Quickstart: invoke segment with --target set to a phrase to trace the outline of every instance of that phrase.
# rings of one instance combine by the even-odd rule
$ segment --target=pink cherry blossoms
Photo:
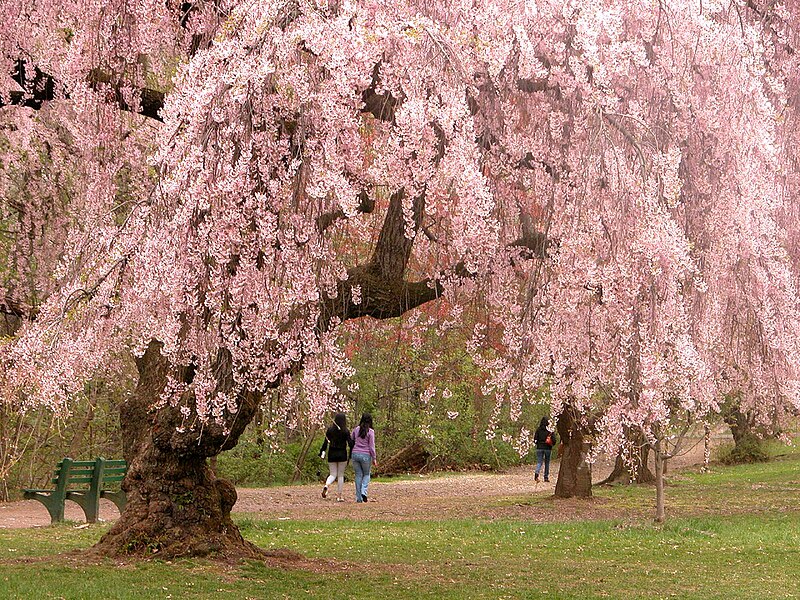
[[[9,297],[34,310],[15,337],[0,346],[2,397],[61,410],[86,380],[128,349],[140,355],[154,339],[172,364],[192,367],[192,381],[172,381],[160,396],[163,406],[182,406],[188,429],[236,415],[240,395],[273,387],[300,371],[310,413],[320,417],[341,401],[341,386],[353,372],[335,338],[341,322],[361,316],[393,317],[443,294],[449,309],[438,315],[442,328],[458,326],[464,305],[481,306],[483,319],[467,337],[472,360],[486,372],[483,391],[514,417],[539,389],[549,389],[555,416],[569,403],[600,429],[598,448],[613,450],[623,428],[636,428],[652,440],[678,421],[704,418],[728,392],[738,394],[769,425],[800,408],[800,343],[797,121],[800,12],[791,3],[634,0],[379,2],[365,0],[201,2],[192,11],[172,2],[51,3],[2,0],[7,21],[0,26],[0,65],[11,75],[20,61],[54,78],[56,90],[44,109],[4,106],[0,128],[0,222],[14,221],[15,245],[2,248],[0,305]],[[159,93],[165,97],[158,121],[135,113]],[[11,79],[0,84],[0,97],[5,104],[23,89]],[[231,380],[221,385],[220,360],[230,356]],[[32,219],[43,227],[21,246]],[[530,434],[524,430],[516,445],[527,450]],[[36,269],[23,258],[35,254]]]

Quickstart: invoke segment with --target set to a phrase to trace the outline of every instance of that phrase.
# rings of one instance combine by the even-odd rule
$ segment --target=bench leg
[[[126,505],[126,492],[121,490],[112,492],[110,491],[104,491],[101,493],[101,497],[111,500],[117,507],[121,515],[123,513]]]
[[[24,498],[38,501],[42,503],[47,509],[51,519],[51,524],[63,522],[64,518],[64,498],[59,496],[49,495],[24,493]]]
[[[97,521],[99,509],[99,499],[97,495],[86,491],[69,491],[66,495],[66,499],[74,501],[82,508],[87,522],[90,523],[94,523]]]

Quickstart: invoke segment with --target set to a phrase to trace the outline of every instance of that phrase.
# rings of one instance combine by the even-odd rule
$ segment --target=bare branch
[[[19,60],[12,77],[20,86],[23,90],[11,92],[8,102],[0,101],[0,107],[8,105],[23,106],[39,110],[45,102],[51,101],[57,98],[69,99],[69,92],[62,89],[59,83],[50,75],[41,71],[38,67],[26,68],[25,61]],[[164,103],[164,93],[159,91],[146,88],[140,90],[140,106],[137,108],[129,105],[124,98],[122,91],[124,83],[120,81],[112,81],[110,76],[96,70],[90,73],[88,80],[91,88],[97,90],[108,85],[109,94],[107,100],[118,106],[120,110],[136,113],[158,121],[163,121],[159,113]]]
[[[322,214],[317,219],[317,228],[320,233],[324,233],[332,224],[341,219],[347,218],[342,208],[338,210]],[[359,195],[360,204],[357,209],[358,213],[368,214],[372,213],[375,207],[375,202],[366,192],[362,191]]]
[[[370,113],[377,119],[389,122],[393,122],[395,117],[395,109],[401,100],[394,97],[388,91],[380,95],[376,91],[378,84],[380,66],[380,62],[375,65],[373,71],[372,82],[368,88],[362,92],[362,101],[364,105],[362,112]]]

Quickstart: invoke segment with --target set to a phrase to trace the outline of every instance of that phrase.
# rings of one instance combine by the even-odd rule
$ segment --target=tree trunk
[[[237,557],[263,555],[259,549],[243,539],[230,517],[230,511],[236,500],[236,491],[231,483],[214,475],[206,459],[236,445],[241,434],[256,414],[261,396],[255,393],[238,396],[238,414],[226,416],[227,422],[222,425],[211,423],[198,426],[194,398],[182,398],[182,408],[189,411],[188,418],[182,415],[177,405],[156,408],[169,377],[190,385],[194,375],[192,367],[176,367],[161,355],[161,343],[153,341],[138,362],[139,380],[135,394],[121,406],[120,419],[125,457],[130,467],[122,486],[128,497],[124,514],[95,547],[102,554],[112,556],[132,553],[156,554],[160,557],[218,555]],[[395,317],[442,296],[442,283],[437,280],[406,281],[404,277],[414,241],[408,234],[408,215],[403,202],[405,190],[393,193],[370,262],[347,269],[347,278],[340,280],[333,298],[324,293],[320,302],[316,336],[328,331],[332,323],[368,316],[379,319]],[[221,349],[213,369],[218,393],[233,393],[232,357]],[[521,249],[523,258],[545,257],[548,240],[543,234],[522,237],[511,245]],[[424,195],[412,200],[412,218],[415,230],[421,224],[424,211]],[[337,211],[329,219],[320,217],[319,228],[321,232],[336,219]],[[290,363],[286,372],[303,368],[301,357]],[[361,302],[355,303],[353,291],[357,285],[361,290]],[[578,466],[580,473],[589,473],[583,458]],[[590,474],[584,487],[586,496],[590,495]],[[180,431],[185,424],[197,426],[189,431]],[[461,264],[454,267],[455,273],[466,272]]]
[[[655,476],[649,468],[648,464],[648,460],[650,448],[640,433],[633,438],[634,447],[632,454],[632,461],[626,461],[623,457],[622,453],[618,454],[615,460],[615,464],[611,474],[596,485],[615,484],[628,484],[632,483],[643,484],[649,484],[655,482]]]
[[[755,425],[754,421],[751,416],[743,412],[740,407],[737,399],[730,401],[723,411],[723,420],[730,428],[736,448],[741,447],[742,443],[755,437],[754,429]]]
[[[664,479],[664,463],[661,445],[661,440],[657,439],[654,447],[655,461],[656,501],[656,512],[655,521],[658,523],[663,523],[665,519]]]
[[[135,394],[121,406],[120,421],[124,443],[124,455],[130,467],[122,486],[127,494],[127,505],[121,517],[94,548],[105,556],[135,555],[155,555],[161,558],[214,555],[229,557],[257,557],[265,553],[243,538],[229,515],[237,497],[234,486],[229,481],[216,477],[206,459],[235,445],[244,428],[253,419],[259,400],[251,396],[239,398],[240,408],[227,433],[218,425],[206,425],[199,431],[177,432],[184,419],[177,408],[165,407],[158,410],[150,410],[163,391],[169,372],[182,374],[184,381],[191,380],[189,369],[175,370],[160,353],[161,344],[151,343],[143,357],[138,360],[139,380]]]
[[[592,494],[591,487],[591,468],[586,459],[590,448],[590,443],[584,439],[584,435],[571,407],[566,407],[563,413],[559,416],[557,426],[558,434],[563,445],[560,454],[560,466],[555,491],[555,496],[561,498],[579,497],[590,498]]]

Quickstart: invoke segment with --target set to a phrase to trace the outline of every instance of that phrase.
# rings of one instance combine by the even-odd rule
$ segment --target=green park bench
[[[44,504],[51,516],[51,523],[64,521],[64,508],[65,500],[71,500],[80,505],[86,517],[87,522],[97,522],[100,498],[112,500],[121,512],[125,509],[126,497],[125,492],[117,488],[127,472],[127,463],[123,460],[108,460],[100,457],[92,461],[75,461],[70,458],[65,458],[58,463],[52,481],[56,489],[23,489],[24,499],[34,499]]]

